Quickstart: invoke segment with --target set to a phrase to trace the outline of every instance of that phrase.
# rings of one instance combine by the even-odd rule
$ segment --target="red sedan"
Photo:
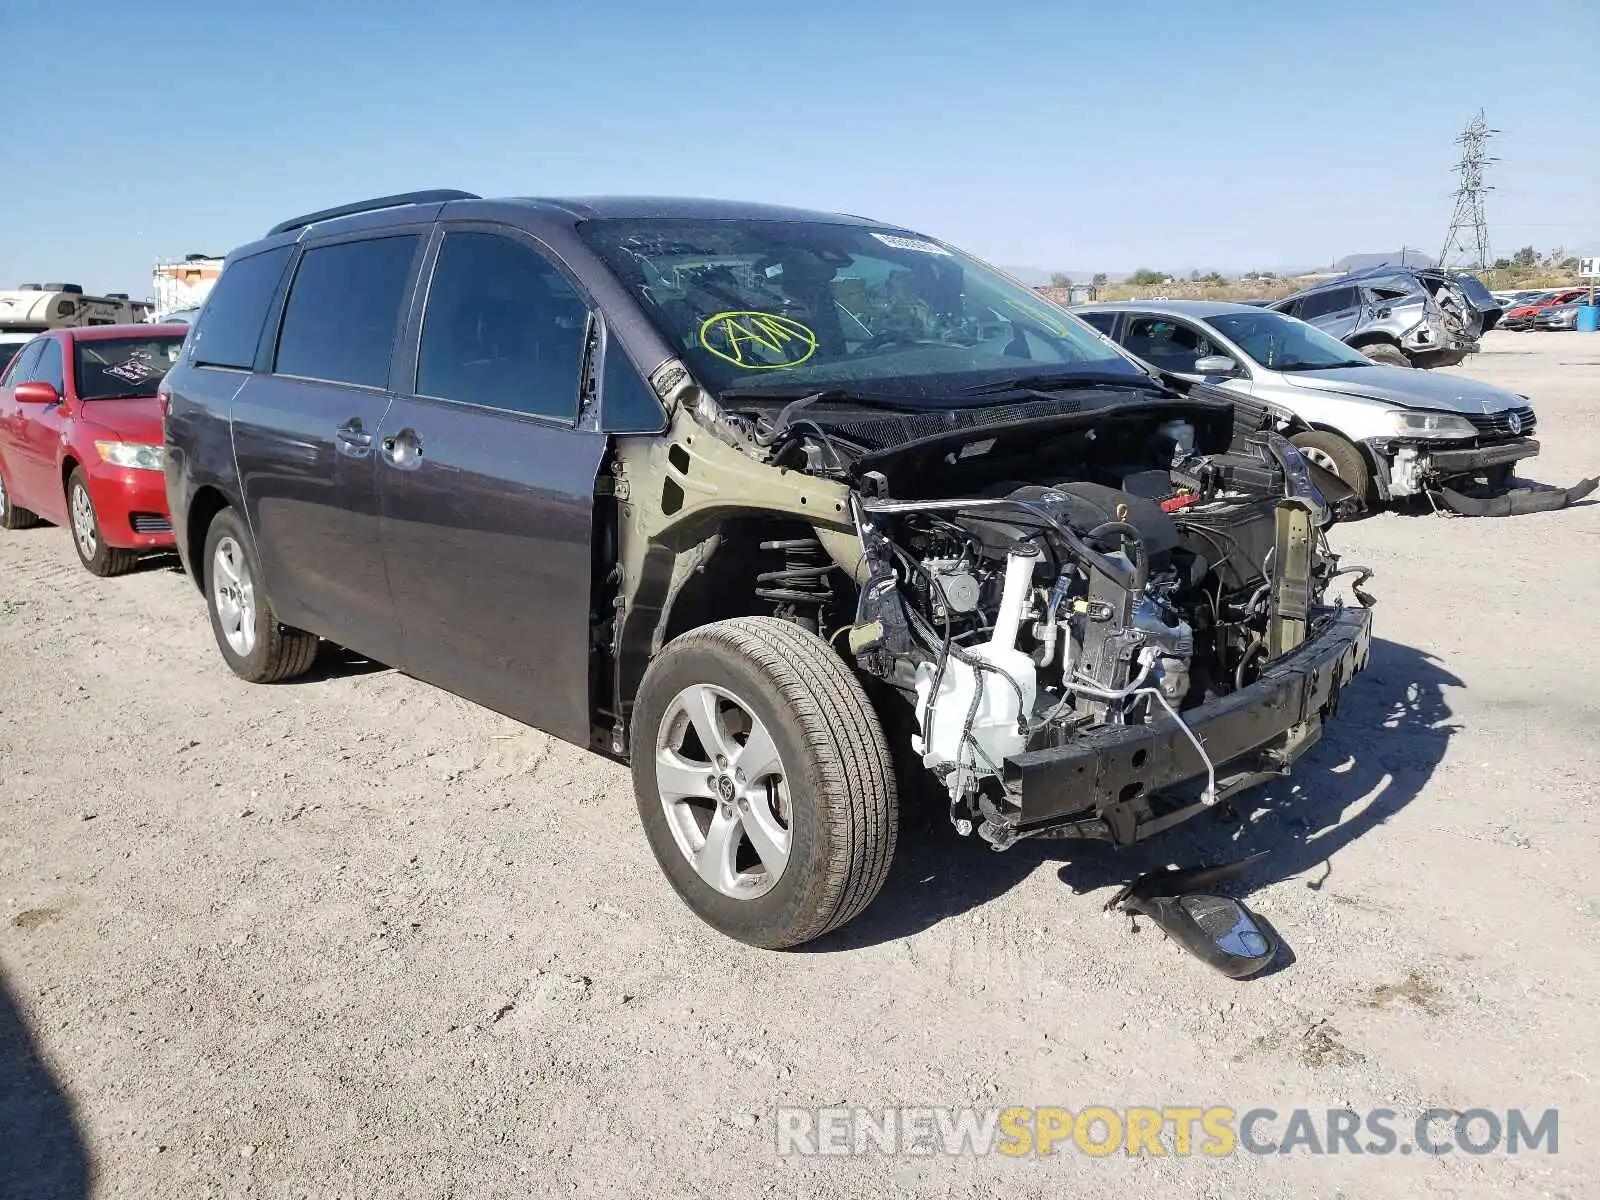
[[[129,571],[141,553],[175,546],[164,488],[162,415],[156,397],[157,387],[179,355],[187,325],[117,325],[51,330],[32,340],[16,355],[0,380],[0,528],[21,529],[41,519],[70,527],[78,554],[88,571],[104,577]]]

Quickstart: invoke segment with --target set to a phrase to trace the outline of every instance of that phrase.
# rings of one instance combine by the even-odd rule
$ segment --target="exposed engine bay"
[[[773,462],[849,481],[865,563],[853,614],[836,613],[858,667],[898,690],[913,710],[911,748],[948,794],[955,827],[1004,849],[1019,837],[1063,832],[1061,819],[1030,827],[1008,778],[1008,758],[1070,745],[1096,729],[1144,726],[1169,716],[1186,736],[1204,778],[1198,805],[1212,804],[1230,789],[1184,714],[1249,686],[1268,663],[1304,642],[1322,613],[1328,584],[1342,572],[1323,535],[1333,516],[1296,448],[1241,407],[1209,401],[1058,397],[1008,409],[887,412],[853,407],[847,398],[751,419],[753,436],[773,448]]]

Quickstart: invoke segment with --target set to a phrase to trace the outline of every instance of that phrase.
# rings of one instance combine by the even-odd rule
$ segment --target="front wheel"
[[[74,546],[84,567],[96,576],[109,577],[123,574],[131,570],[139,560],[136,551],[112,547],[106,544],[90,494],[86,475],[80,466],[72,472],[68,485],[68,506]]]
[[[725,935],[773,950],[802,944],[858,916],[882,888],[894,853],[898,819],[893,767],[877,715],[856,677],[823,639],[790,623],[768,616],[712,623],[678,637],[655,659],[641,683],[633,714],[630,761],[639,812],[652,851],[675,890],[696,914]]]
[[[1360,352],[1372,361],[1381,365],[1385,365],[1409,368],[1414,364],[1399,347],[1389,343],[1376,343],[1359,347]]]
[[[1291,441],[1308,461],[1333,473],[1354,492],[1357,498],[1365,502],[1369,497],[1370,474],[1365,460],[1359,448],[1338,434],[1319,430],[1312,430],[1292,436]]]
[[[303,674],[311,667],[319,644],[315,635],[280,624],[262,588],[260,567],[244,525],[233,509],[225,509],[216,516],[207,533],[203,558],[204,586],[214,634],[225,661],[238,676],[250,682],[265,683],[284,681]]]

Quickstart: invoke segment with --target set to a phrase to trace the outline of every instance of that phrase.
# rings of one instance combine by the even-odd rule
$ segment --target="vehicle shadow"
[[[1291,777],[1262,786],[1145,843],[1127,847],[1087,841],[1027,840],[1002,853],[987,853],[981,841],[957,838],[937,805],[926,805],[904,821],[898,858],[883,892],[866,913],[835,933],[803,948],[816,952],[846,951],[912,935],[996,899],[1045,863],[1058,864],[1058,877],[1077,896],[1123,885],[1172,864],[1190,868],[1234,861],[1265,850],[1263,857],[1216,889],[1236,896],[1310,872],[1305,886],[1317,892],[1328,882],[1337,852],[1378,826],[1416,797],[1441,761],[1454,730],[1445,689],[1464,686],[1429,654],[1387,640],[1373,639],[1368,666],[1342,693],[1339,711],[1319,743],[1298,762]]]
[[[338,644],[324,640],[319,644],[317,654],[312,666],[306,673],[286,682],[291,685],[324,682],[335,679],[371,674],[391,670],[388,665],[374,661]]]
[[[132,569],[131,574],[136,574],[163,570],[181,574],[183,570],[181,559],[175,550],[153,552],[141,555]]]
[[[92,1171],[89,1156],[71,1103],[34,1047],[31,1035],[0,970],[0,1197],[34,1200],[81,1200],[89,1195]]]

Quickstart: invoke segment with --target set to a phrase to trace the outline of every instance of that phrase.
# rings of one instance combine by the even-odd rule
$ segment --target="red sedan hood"
[[[104,431],[122,441],[159,445],[163,442],[163,422],[158,400],[153,397],[134,399],[85,401],[81,405],[82,420],[85,425]]]

